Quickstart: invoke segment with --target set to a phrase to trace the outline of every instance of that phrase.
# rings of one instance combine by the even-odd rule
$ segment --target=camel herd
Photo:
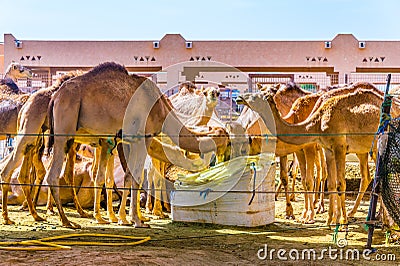
[[[326,180],[329,193],[328,224],[340,222],[347,225],[347,217],[353,217],[371,179],[368,169],[368,155],[374,134],[379,124],[379,112],[383,99],[382,93],[371,84],[363,82],[316,93],[305,92],[293,83],[261,87],[257,93],[250,93],[239,96],[236,102],[246,105],[237,121],[226,124],[220,121],[214,113],[220,91],[213,87],[197,89],[192,83],[182,83],[177,94],[167,98],[151,80],[128,73],[124,66],[109,62],[98,65],[87,73],[76,71],[60,77],[54,85],[31,94],[22,93],[15,84],[15,79],[30,76],[31,71],[15,63],[11,64],[6,73],[6,79],[0,82],[1,95],[0,114],[2,136],[15,135],[15,148],[0,164],[0,173],[2,184],[2,216],[5,224],[15,224],[8,215],[7,206],[11,177],[19,166],[18,181],[22,184],[46,182],[49,186],[48,208],[52,208],[54,199],[63,226],[70,228],[81,227],[68,219],[63,210],[59,184],[62,176],[68,185],[74,185],[74,169],[77,153],[89,145],[95,149],[90,170],[94,187],[93,216],[82,209],[76,191],[72,188],[74,204],[81,217],[93,217],[99,224],[112,222],[124,225],[132,224],[137,227],[148,227],[146,218],[141,213],[137,197],[142,186],[145,161],[152,158],[147,177],[149,191],[154,186],[155,193],[154,202],[147,198],[146,211],[164,218],[160,198],[166,199],[164,176],[169,165],[176,165],[190,171],[198,171],[208,167],[212,156],[216,158],[217,163],[237,156],[258,154],[266,149],[263,135],[272,133],[278,135],[274,153],[280,159],[280,179],[286,195],[286,218],[294,218],[288,188],[287,157],[294,152],[299,163],[303,187],[306,192],[304,210],[301,220],[305,223],[314,223],[316,203],[318,213],[324,212],[324,185]],[[362,179],[355,205],[347,215],[345,208],[345,155],[353,152],[359,157]],[[122,197],[118,214],[114,213],[112,203],[112,190],[107,189],[107,219],[103,218],[100,212],[100,194],[103,186],[113,188],[116,154],[124,172]],[[36,210],[37,187],[22,186],[26,204],[35,221],[44,221]],[[398,115],[400,105],[394,100],[392,111],[394,117]],[[129,220],[126,215],[126,203],[130,192]],[[44,167],[44,154],[49,156],[49,165]],[[373,147],[374,156],[377,150]]]
[[[319,144],[323,149],[327,168],[327,185],[329,193],[329,206],[327,224],[335,223],[348,224],[348,217],[353,217],[371,180],[368,169],[368,154],[372,150],[372,159],[376,160],[376,145],[373,141],[380,119],[380,110],[383,99],[383,93],[377,89],[370,83],[360,82],[341,88],[336,88],[327,92],[319,92],[313,95],[307,95],[301,97],[316,97],[315,105],[292,106],[292,112],[307,113],[306,109],[313,109],[306,118],[296,123],[290,123],[290,119],[286,120],[280,111],[281,110],[275,98],[276,92],[269,90],[262,90],[257,94],[247,94],[239,96],[238,102],[246,105],[250,108],[259,113],[268,128],[277,134],[278,138],[284,145],[288,144],[301,149],[310,144]],[[347,215],[345,207],[345,192],[346,188],[345,173],[345,160],[348,153],[354,153],[358,156],[360,163],[360,169],[362,178],[360,186],[360,192],[357,197],[355,205]],[[314,169],[312,165],[306,162],[306,174],[302,176],[305,192],[311,192],[315,189],[313,176],[308,176],[310,166]],[[312,222],[314,208],[312,199],[314,193],[310,193],[311,197],[305,197],[305,204],[312,204],[310,209],[305,208],[311,215],[304,216],[305,222]],[[396,99],[393,103],[391,112],[394,118],[399,115],[399,103]],[[311,156],[306,156],[306,161],[315,159],[315,153],[310,152]]]

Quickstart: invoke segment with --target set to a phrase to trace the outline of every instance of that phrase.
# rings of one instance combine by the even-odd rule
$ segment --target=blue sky
[[[13,33],[16,38],[42,40],[159,40],[167,33],[180,33],[188,40],[302,40],[313,40],[332,39],[337,33],[352,33],[360,40],[400,40],[400,22],[398,16],[400,1],[396,0],[275,0],[201,0],[197,1],[159,0],[126,1],[112,0],[70,0],[66,1],[48,0],[0,0],[0,42],[3,42],[3,33]]]

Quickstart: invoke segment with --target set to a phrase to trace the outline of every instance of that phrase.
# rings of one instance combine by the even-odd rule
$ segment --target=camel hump
[[[80,76],[84,74],[84,72],[80,70],[75,70],[77,71],[71,71],[57,78],[56,82],[53,84],[52,89],[54,91],[59,89],[63,83],[73,78]]]
[[[106,62],[98,65],[89,71],[87,74],[96,75],[100,73],[111,71],[114,72],[121,72],[127,75],[128,75],[128,72],[124,66],[114,62]]]

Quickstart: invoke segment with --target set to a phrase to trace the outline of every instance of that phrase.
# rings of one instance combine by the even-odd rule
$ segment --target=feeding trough
[[[252,227],[266,225],[274,222],[275,208],[274,194],[275,166],[274,154],[270,153],[264,153],[256,156],[246,156],[238,157],[226,162],[217,165],[199,173],[179,176],[175,184],[175,191],[171,194],[172,216],[173,221],[206,223]]]

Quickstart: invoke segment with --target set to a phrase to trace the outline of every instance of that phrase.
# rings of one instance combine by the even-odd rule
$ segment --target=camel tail
[[[50,131],[46,149],[49,151],[53,146],[54,144],[54,118],[53,114],[54,100],[52,99],[49,104],[48,111],[49,130]]]

